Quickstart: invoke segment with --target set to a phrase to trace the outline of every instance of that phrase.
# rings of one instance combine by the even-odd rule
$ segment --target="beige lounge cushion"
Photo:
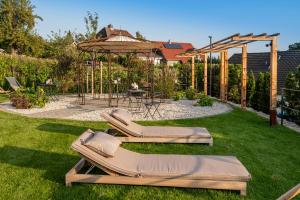
[[[213,179],[224,180],[247,180],[250,178],[250,174],[242,164],[236,157],[232,156],[219,156],[197,155],[165,155],[149,154],[141,157],[137,166],[139,174],[145,177],[151,177],[155,176],[164,178],[177,176],[184,178],[193,177],[199,179],[208,179],[215,180]]]
[[[207,129],[206,128],[194,127],[180,127],[162,126],[144,126],[142,130],[142,135],[145,137],[154,137],[173,138],[211,138],[211,136]]]
[[[82,144],[94,151],[106,157],[113,157],[115,153],[118,149],[121,143],[122,142],[118,139],[108,134],[101,132],[97,132],[95,133],[91,132],[90,135],[84,136],[86,137],[82,140],[81,141]],[[84,140],[84,144],[83,142]]]
[[[115,157],[108,158],[101,155],[81,144],[80,139],[85,137],[90,133],[85,132],[72,144],[72,148],[78,152],[84,157],[94,162],[97,166],[106,168],[119,174],[130,176],[156,177],[167,178],[194,179],[214,180],[241,181],[248,181],[252,177],[247,170],[237,158],[233,156],[216,156],[196,155],[150,154],[142,154],[130,151],[119,147],[115,153]]]
[[[128,111],[121,109],[116,109],[111,112],[111,116],[123,123],[123,124],[128,125],[130,124],[131,120],[131,115]]]
[[[126,125],[115,118],[108,114],[104,112],[100,115],[112,125],[123,132],[127,135],[130,135],[134,137],[144,137],[165,138],[211,138],[210,134],[206,128],[196,127],[184,127],[162,126],[143,126],[138,124],[131,121],[130,121],[129,125]]]
[[[114,127],[115,127],[120,130],[127,135],[129,135],[135,137],[142,137],[142,132],[143,126],[140,125],[131,121],[129,124],[130,125],[126,125],[110,115],[110,114],[104,112],[100,114],[102,118],[103,117],[106,120]]]

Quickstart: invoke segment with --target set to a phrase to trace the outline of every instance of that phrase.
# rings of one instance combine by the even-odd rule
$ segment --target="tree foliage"
[[[300,42],[296,42],[296,43],[289,45],[289,50],[300,50]]]
[[[145,36],[143,36],[138,30],[136,33],[136,38],[142,40],[146,40]]]
[[[288,118],[293,121],[294,121],[298,124],[300,124],[300,67],[299,65],[296,72],[292,72],[288,74],[285,86],[287,88],[284,92],[285,96],[285,106],[289,109],[286,109],[287,118]],[[294,110],[298,110],[298,112],[296,111]]]
[[[255,93],[255,84],[256,86],[255,77],[253,72],[252,70],[249,74],[248,72],[247,85],[247,90],[246,101],[248,106],[251,106],[251,102],[253,101],[253,97]]]
[[[31,4],[30,0],[0,0],[0,42],[1,48],[3,48],[8,52],[16,53],[14,52],[23,53],[29,53],[35,49],[34,44],[38,44],[36,45],[39,46],[42,40],[33,32],[37,19],[42,20],[42,18],[34,13],[35,6]]]
[[[91,39],[96,38],[97,33],[99,25],[99,18],[98,13],[95,12],[93,15],[92,13],[88,11],[87,14],[87,15],[84,19],[85,24],[86,28],[86,33],[85,35],[86,39]]]

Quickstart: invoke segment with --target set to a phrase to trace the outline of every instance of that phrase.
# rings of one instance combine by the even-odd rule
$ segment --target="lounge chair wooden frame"
[[[298,195],[299,193],[300,195],[300,183],[298,184],[288,191],[279,197],[277,200],[288,200],[292,199]]]
[[[123,137],[116,137],[119,139],[123,142],[134,143],[193,143],[208,144],[209,146],[213,146],[213,139],[212,137],[208,138],[188,138],[168,137],[165,138],[161,137],[135,137],[127,133],[123,130],[121,129],[109,122],[106,122],[114,129],[107,129],[106,132],[108,132],[112,130],[117,130],[127,136]]]
[[[217,189],[224,190],[232,190],[239,191],[241,196],[246,196],[247,182],[243,181],[226,181],[206,180],[184,179],[179,177],[173,178],[158,178],[132,177],[128,176],[120,175],[104,168],[87,159],[83,158],[66,174],[66,186],[72,186],[72,183],[88,183],[107,184],[130,185],[158,186],[172,187],[193,188]],[[87,165],[93,165],[98,167],[109,175],[100,175],[85,173],[78,173]]]

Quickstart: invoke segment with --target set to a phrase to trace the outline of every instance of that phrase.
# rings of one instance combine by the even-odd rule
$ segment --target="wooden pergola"
[[[81,55],[84,52],[91,54],[93,72],[97,61],[96,63],[96,59],[98,54],[104,54],[108,55],[108,81],[109,79],[108,86],[108,107],[112,106],[111,102],[112,100],[112,87],[113,83],[112,76],[112,55],[129,54],[134,54],[141,53],[145,55],[149,58],[155,55],[156,51],[161,48],[160,44],[147,41],[104,41],[100,39],[93,39],[91,40],[83,41],[77,45],[77,49],[79,50]],[[78,91],[82,98],[82,102],[84,105],[84,81],[80,81],[82,80],[80,70],[78,70],[78,86]],[[82,67],[82,63],[79,63],[79,69]],[[153,82],[152,86],[151,90],[153,90]]]
[[[211,52],[212,53],[220,53],[220,99],[223,101],[227,101],[228,75],[228,50],[232,48],[242,48],[242,72],[241,83],[242,81],[241,90],[241,107],[244,108],[246,107],[247,81],[247,44],[257,41],[269,41],[271,49],[270,64],[270,125],[274,125],[278,122],[276,121],[277,93],[277,37],[281,34],[277,33],[269,35],[265,33],[257,35],[250,34],[242,35],[238,33],[230,36],[198,49],[181,54],[178,56],[182,56],[194,58],[196,56],[200,55],[204,56],[204,91],[207,95],[207,54]],[[192,72],[194,68],[192,61]],[[192,81],[195,79],[192,77]]]

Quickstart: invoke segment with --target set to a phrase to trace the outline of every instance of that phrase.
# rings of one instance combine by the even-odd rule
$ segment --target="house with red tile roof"
[[[153,60],[154,64],[159,64],[162,62],[166,63],[169,66],[173,65],[177,63],[184,63],[188,62],[189,58],[183,57],[178,57],[177,55],[188,50],[193,49],[193,45],[191,43],[175,42],[167,41],[169,42],[157,41],[152,41],[158,43],[159,43],[161,47],[160,51],[155,54],[152,58],[147,57],[149,56],[142,55],[138,55],[139,58],[143,60],[147,60],[148,59]],[[129,41],[138,42],[141,40],[136,38],[126,30],[119,29],[115,29],[112,25],[108,25],[100,30],[97,34],[97,39],[100,39],[104,41]]]
[[[173,65],[177,63],[184,63],[188,62],[189,58],[185,57],[178,57],[177,55],[181,53],[194,48],[192,44],[191,43],[175,42],[167,41],[169,42],[155,41],[156,42],[161,44],[162,48],[160,49],[161,51],[162,61],[166,63],[169,66]]]
[[[127,30],[118,29],[114,28],[111,24],[103,28],[97,33],[96,38],[105,41],[127,41],[138,42],[139,40],[132,36]]]

